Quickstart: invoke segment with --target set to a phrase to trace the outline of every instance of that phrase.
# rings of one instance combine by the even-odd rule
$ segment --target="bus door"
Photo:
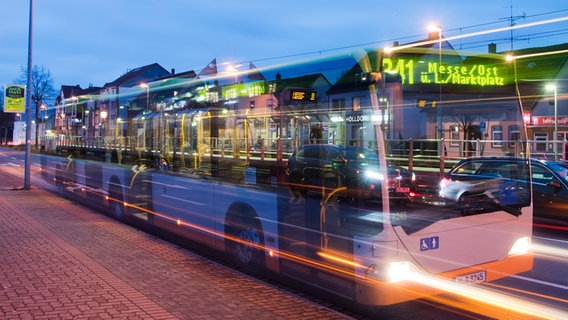
[[[279,198],[280,242],[281,251],[286,253],[283,257],[281,265],[283,274],[314,283],[321,287],[352,299],[355,288],[350,276],[354,274],[353,264],[348,261],[354,261],[354,237],[368,237],[378,234],[383,227],[377,214],[380,210],[380,205],[371,201],[356,200],[339,197],[332,193],[324,194],[311,191],[303,194],[283,195]]]

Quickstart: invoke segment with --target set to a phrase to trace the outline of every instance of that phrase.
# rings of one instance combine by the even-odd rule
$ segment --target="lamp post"
[[[72,121],[72,125],[71,130],[73,130],[75,135],[79,136],[79,133],[76,127],[77,121],[76,122],[77,117],[77,113],[79,97],[72,96],[71,98],[74,103],[72,108],[71,117],[68,121]],[[71,139],[73,136],[74,135],[71,135]]]
[[[436,127],[438,138],[438,148],[440,159],[440,177],[443,177],[445,169],[444,162],[444,150],[443,141],[444,135],[442,116],[442,77],[441,73],[442,65],[442,27],[438,25],[430,25],[429,30],[433,32],[437,32],[438,38],[438,46],[439,64],[436,73],[437,78],[439,95],[438,99],[438,103],[436,104],[437,122],[437,129]]]
[[[41,134],[39,137],[40,140],[44,139],[47,127],[46,128],[47,114],[47,107],[44,103],[40,106],[40,110],[42,110],[44,114],[43,119],[41,122],[41,130],[43,133],[43,137]],[[40,116],[41,118],[41,115]]]
[[[26,90],[27,90],[25,106],[26,120],[26,139],[24,171],[24,189],[30,190],[31,186],[30,169],[31,171],[31,148],[30,144],[31,130],[31,117],[32,83],[32,56],[33,34],[33,17],[34,1],[30,0],[29,13],[28,47],[27,72],[27,85]]]
[[[557,89],[556,85],[552,84],[546,86],[546,90],[553,91],[554,105],[554,128],[553,147],[554,157],[556,160],[558,148],[557,144],[558,134],[557,103]]]
[[[108,113],[107,115],[107,111],[104,111],[104,110],[100,112],[101,123],[100,125],[101,131],[101,135],[103,144],[104,144],[105,132],[105,123]]]
[[[149,85],[145,83],[141,83],[140,86],[141,87],[146,89],[146,104],[145,113],[147,113],[149,108]]]

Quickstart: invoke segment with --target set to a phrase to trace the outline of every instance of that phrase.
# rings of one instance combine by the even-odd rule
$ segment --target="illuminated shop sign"
[[[296,101],[315,101],[316,99],[316,92],[312,91],[304,90],[299,90],[295,89],[290,91],[290,99]]]
[[[548,116],[533,116],[532,119],[533,125],[553,126],[555,122],[555,121],[554,117]],[[568,117],[560,116],[561,117],[557,117],[557,124],[560,125],[564,125],[568,124]]]
[[[371,120],[371,118],[369,115],[363,114],[349,114],[351,115],[347,115],[345,121],[348,123],[359,123],[366,122]]]
[[[472,86],[486,87],[487,86],[501,86],[505,85],[505,78],[502,70],[498,67],[492,64],[474,63],[476,64],[465,64],[439,63],[439,61],[424,61],[419,59],[409,58],[383,58],[383,65],[386,71],[396,71],[402,78],[402,85],[438,84],[442,84]]]

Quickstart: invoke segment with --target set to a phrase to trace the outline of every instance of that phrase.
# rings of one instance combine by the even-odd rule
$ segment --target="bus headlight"
[[[529,252],[530,248],[530,237],[525,237],[517,239],[511,248],[508,253],[510,255],[519,255],[526,254]]]
[[[413,266],[410,262],[406,261],[399,262],[394,262],[390,263],[388,271],[389,282],[397,282],[406,280],[410,279],[415,268]]]
[[[373,278],[378,280],[390,282],[392,283],[407,280],[411,278],[416,269],[410,262],[406,261],[398,261],[385,264],[381,268],[381,266],[374,264],[370,265],[365,272],[365,276],[369,278]]]

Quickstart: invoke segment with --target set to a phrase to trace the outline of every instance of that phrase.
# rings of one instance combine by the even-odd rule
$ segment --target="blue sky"
[[[101,86],[119,77],[129,69],[157,62],[168,70],[175,68],[177,72],[194,70],[198,72],[214,58],[219,62],[253,62],[257,67],[285,61],[275,58],[293,56],[297,59],[346,47],[381,47],[397,40],[402,43],[423,39],[427,33],[427,25],[433,23],[443,26],[445,37],[507,26],[509,17],[527,16],[515,21],[517,25],[536,21],[568,16],[568,3],[564,0],[529,0],[423,1],[419,0],[383,1],[338,1],[320,0],[254,1],[119,0],[79,1],[75,0],[35,0],[34,13],[33,64],[45,66],[52,74],[56,90],[62,85]],[[3,9],[0,13],[0,84],[11,83],[20,76],[21,68],[27,65],[29,1],[0,0]],[[557,36],[546,36],[524,29],[515,31],[514,49],[568,42],[568,22],[547,26],[547,30],[559,32]],[[463,39],[451,44],[477,51],[486,51],[487,43],[473,43],[477,40]],[[508,32],[491,36],[498,42],[498,51],[509,50]]]

